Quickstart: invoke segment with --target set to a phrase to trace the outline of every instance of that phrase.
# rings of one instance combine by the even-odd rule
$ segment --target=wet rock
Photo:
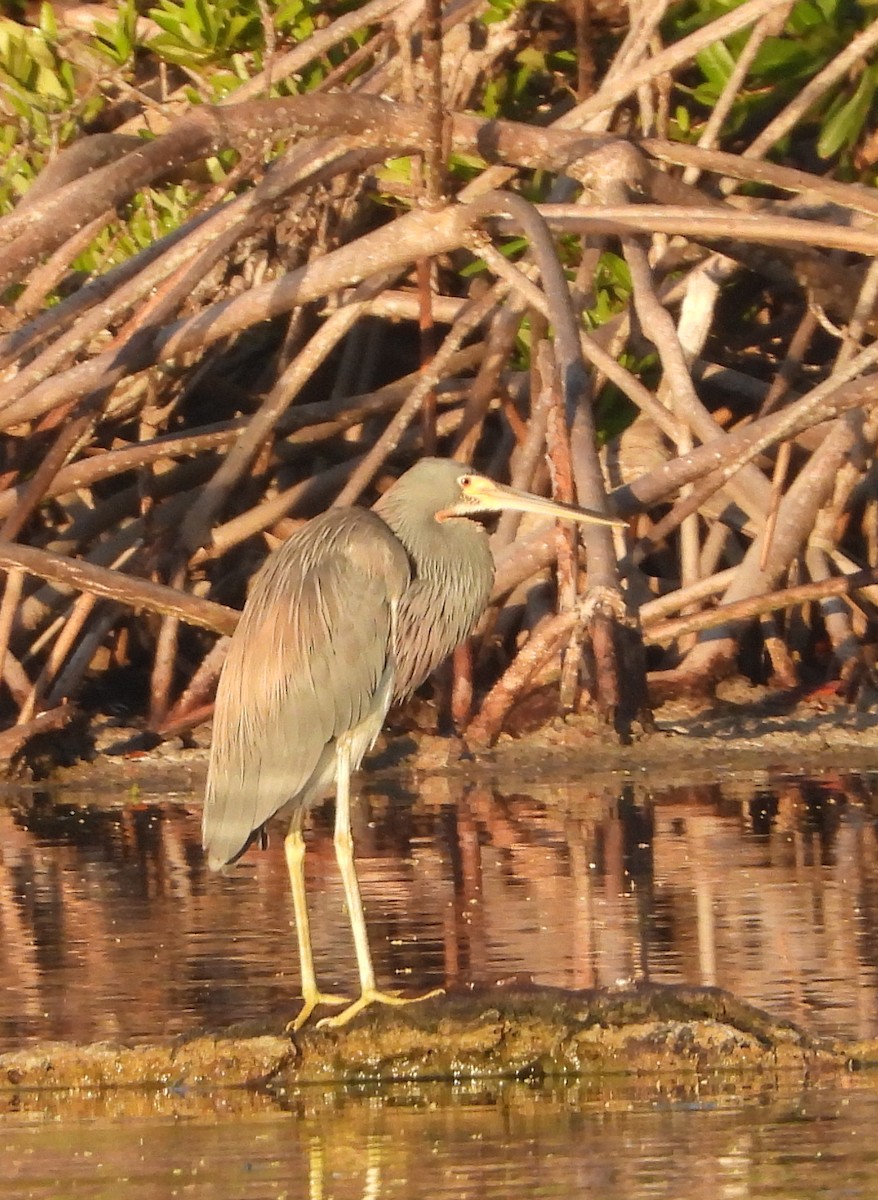
[[[371,1009],[345,1029],[307,1032],[299,1041],[300,1056],[280,1069],[274,1081],[456,1079],[496,1076],[541,1079],[557,1077],[673,1072],[683,1074],[741,1070],[794,1071],[802,1075],[818,1065],[841,1064],[845,1055],[835,1044],[814,1039],[790,1023],[778,1021],[718,989],[646,987],[616,992],[576,992],[515,986],[435,999],[404,1010]]]
[[[674,1076],[688,1082],[722,1072],[793,1074],[802,1079],[819,1069],[843,1069],[852,1057],[843,1045],[812,1037],[792,1024],[778,1020],[720,990],[672,987],[641,987],[628,991],[573,992],[517,985],[436,998],[403,1010],[375,1007],[341,1029],[308,1028],[294,1039],[274,1032],[201,1036],[166,1044],[130,1046],[47,1044],[0,1055],[0,1091],[130,1087],[189,1089],[267,1088],[277,1091],[312,1082],[356,1084],[430,1080],[596,1078],[630,1075]]]
[[[199,1037],[180,1042],[129,1047],[99,1044],[81,1046],[63,1043],[45,1044],[0,1055],[0,1090],[136,1087],[172,1087],[180,1089],[206,1086],[222,1088],[259,1085],[269,1080],[294,1052],[287,1037],[264,1035],[256,1037]]]

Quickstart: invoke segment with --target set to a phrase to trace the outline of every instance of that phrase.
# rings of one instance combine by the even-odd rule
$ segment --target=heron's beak
[[[499,484],[483,476],[473,475],[467,479],[463,488],[465,496],[471,501],[470,514],[474,508],[484,512],[515,511],[534,514],[550,518],[622,528],[627,527],[627,521],[573,505],[536,496],[530,493]]]

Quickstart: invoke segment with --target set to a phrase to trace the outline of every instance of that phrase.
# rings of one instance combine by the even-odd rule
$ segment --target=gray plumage
[[[318,989],[311,945],[304,868],[303,814],[336,784],[335,849],[350,918],[360,980],[360,996],[329,1022],[341,1025],[372,1003],[399,1004],[410,1002],[376,987],[350,829],[350,777],[378,735],[392,700],[405,698],[469,635],[489,600],[494,570],[485,530],[470,517],[506,509],[616,525],[616,520],[506,488],[449,460],[425,459],[400,478],[372,509],[334,508],[307,523],[270,557],[258,573],[230,647],[218,688],[203,819],[203,842],[213,869],[235,860],[275,814],[286,813],[290,825],[284,844],[298,935],[303,1005],[292,1027],[300,1029],[317,1006],[344,1002]]]
[[[231,645],[218,690],[203,822],[203,840],[213,869],[236,859],[266,822],[285,807],[292,818],[322,797],[334,782],[336,740],[342,735],[362,728],[353,763],[355,768],[376,738],[392,700],[408,697],[470,632],[487,604],[493,578],[493,563],[484,527],[464,517],[436,521],[436,513],[460,501],[459,478],[467,469],[447,460],[424,459],[388,491],[373,509],[333,508],[305,524],[269,558],[258,573]]]
[[[460,464],[440,459],[424,459],[403,477],[411,487],[390,487],[373,509],[388,525],[406,551],[411,564],[412,577],[400,600],[394,643],[395,668],[394,701],[404,700],[470,635],[488,603],[494,578],[494,563],[484,526],[464,516],[437,521],[435,514],[460,502],[459,478],[467,472]]]
[[[398,603],[410,582],[409,558],[383,521],[368,509],[330,509],[305,525],[267,559],[257,576],[230,647],[217,692],[213,736],[203,820],[203,840],[213,869],[235,859],[264,824],[288,804],[305,808],[333,783],[336,739],[376,717],[379,730],[390,701],[393,676],[392,635]]]

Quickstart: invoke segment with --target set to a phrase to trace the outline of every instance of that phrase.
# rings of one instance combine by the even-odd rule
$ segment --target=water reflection
[[[432,779],[414,794],[365,795],[357,812],[358,863],[380,981],[416,990],[525,977],[542,984],[579,988],[642,980],[718,985],[819,1032],[876,1037],[877,908],[874,778],[832,774],[808,780],[764,773],[710,786],[682,786],[658,792],[632,784],[600,792],[583,785],[532,787],[521,793]],[[24,1039],[141,1039],[252,1020],[282,1023],[293,1013],[298,985],[288,889],[280,836],[263,852],[253,851],[225,878],[207,872],[199,847],[199,803],[196,797],[105,801],[68,794],[11,796],[0,810],[0,1046],[19,1045]],[[307,862],[315,949],[321,985],[334,990],[356,987],[354,957],[333,856],[331,806],[314,814]]]
[[[308,1200],[438,1200],[505,1200],[540,1197],[591,1200],[664,1200],[708,1196],[740,1200],[776,1200],[806,1196],[813,1200],[872,1200],[878,1179],[873,1133],[878,1115],[878,1094],[863,1081],[851,1080],[822,1089],[785,1091],[741,1079],[734,1095],[718,1092],[677,1096],[663,1092],[655,1081],[603,1087],[599,1095],[582,1082],[543,1088],[515,1082],[385,1088],[378,1096],[304,1089],[288,1098],[286,1112],[253,1093],[228,1096],[229,1112],[207,1104],[201,1117],[181,1100],[183,1119],[140,1118],[125,1111],[130,1100],[118,1092],[100,1099],[107,1111],[91,1111],[80,1121],[14,1114],[0,1122],[0,1198],[15,1200],[66,1197],[186,1197],[190,1200],[247,1200],[266,1197]]]

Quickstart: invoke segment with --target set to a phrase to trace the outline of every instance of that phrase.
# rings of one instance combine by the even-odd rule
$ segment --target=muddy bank
[[[721,990],[650,986],[628,991],[567,992],[553,989],[508,987],[432,999],[403,1012],[375,1007],[340,1031],[310,1028],[292,1038],[282,1030],[233,1029],[170,1042],[134,1046],[43,1044],[0,1054],[0,1090],[8,1110],[14,1097],[46,1091],[125,1089],[170,1089],[179,1096],[220,1089],[256,1089],[278,1094],[306,1085],[375,1085],[495,1079],[543,1081],[580,1079],[598,1083],[624,1077],[662,1079],[666,1085],[694,1087],[728,1074],[802,1081],[878,1063],[878,1042],[850,1044],[815,1038],[794,1025],[777,1019]]]
[[[691,699],[665,703],[657,710],[654,730],[640,730],[630,742],[624,744],[591,712],[556,719],[515,736],[504,734],[493,748],[471,752],[461,740],[424,731],[385,733],[364,763],[362,774],[369,782],[441,774],[506,785],[574,778],[594,780],[595,786],[621,779],[647,780],[652,784],[711,781],[725,774],[775,768],[797,775],[830,768],[868,771],[878,769],[878,710],[860,710],[828,692],[802,696],[766,687],[755,687],[738,678],[719,686],[717,698],[709,703]],[[58,736],[53,737],[48,757],[37,761],[35,775],[74,787],[84,782],[95,791],[123,786],[148,795],[198,792],[203,788],[211,730],[207,723],[181,741],[174,739],[157,745],[139,730],[102,719],[91,724],[83,745],[72,743],[63,767],[50,758],[58,749]],[[27,777],[29,768],[26,760],[18,778]]]

